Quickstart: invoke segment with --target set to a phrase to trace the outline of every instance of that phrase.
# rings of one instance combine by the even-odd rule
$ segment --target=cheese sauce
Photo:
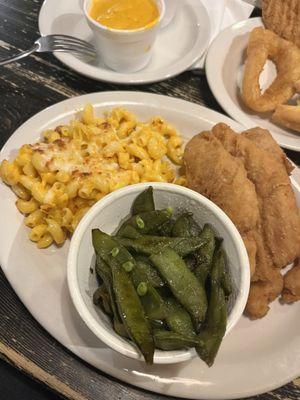
[[[134,30],[147,27],[148,28],[154,25],[159,20],[159,11],[157,6],[153,0],[93,0],[90,12],[90,16],[99,23],[110,28],[121,30]]]

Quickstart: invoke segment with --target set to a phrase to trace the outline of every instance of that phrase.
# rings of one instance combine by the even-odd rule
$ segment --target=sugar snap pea
[[[128,251],[128,250],[112,237],[98,229],[92,229],[92,238],[93,246],[97,255],[99,255],[105,262],[110,263],[111,258],[115,258],[121,266],[127,262],[131,262],[135,266],[135,261],[131,254]]]
[[[114,292],[116,297],[116,300],[121,318],[126,329],[130,337],[140,350],[145,358],[146,363],[151,364],[153,363],[154,348],[154,342],[149,324],[145,316],[143,308],[130,277],[128,273],[122,268],[118,264],[117,260],[112,259],[110,265],[112,271]]]
[[[151,234],[156,231],[159,227],[168,221],[172,217],[168,210],[153,210],[155,211],[150,211],[137,214],[131,217],[123,223],[118,231],[117,236],[124,236],[124,231],[126,231],[128,225],[136,229],[139,233],[146,234]]]
[[[147,255],[150,255],[157,252],[162,251],[166,247],[170,247],[174,249],[179,255],[183,257],[189,254],[202,247],[206,243],[204,239],[200,237],[192,238],[176,238],[155,236],[147,235],[148,236],[143,236],[137,239],[117,238],[118,242],[130,250]]]
[[[172,236],[175,237],[186,237],[186,238],[199,236],[201,229],[199,225],[197,224],[193,218],[193,214],[189,212],[187,213],[181,214],[176,220],[173,227],[172,232]]]
[[[193,272],[200,281],[205,284],[208,275],[210,270],[213,257],[216,244],[215,243],[215,239],[214,232],[210,224],[205,224],[202,231],[200,235],[206,242],[195,254],[197,264]]]
[[[166,323],[171,331],[184,335],[188,336],[195,335],[195,332],[191,318],[188,312],[173,298],[170,298],[165,301],[167,309]]]
[[[150,255],[150,259],[153,264],[167,283],[171,290],[174,296],[184,307],[190,314],[197,330],[200,323],[204,320],[207,308],[207,300],[204,288],[192,272],[188,269],[183,260],[172,248],[167,247],[158,253]]]
[[[150,185],[149,187],[137,196],[133,203],[132,208],[132,215],[135,215],[141,213],[150,211],[154,211],[155,209],[153,194],[153,189]]]
[[[149,283],[155,288],[156,288],[164,286],[164,282],[157,271],[150,263],[149,259],[144,256],[138,255],[135,257],[136,265],[132,272],[132,277],[134,278],[135,273],[138,273],[140,281],[144,281]]]
[[[223,270],[222,259],[221,261],[222,254],[220,250],[217,250],[214,255],[211,273],[210,276],[210,293],[208,310],[204,328],[198,336],[201,342],[196,348],[197,352],[202,360],[209,366],[213,364],[226,330],[227,314],[226,301],[224,291],[221,285],[221,282]]]
[[[179,334],[179,333],[172,332],[160,329],[154,331],[154,336],[155,346],[160,349],[165,351],[176,350],[180,350],[189,348],[197,346],[199,343],[199,338],[195,335],[191,337]]]

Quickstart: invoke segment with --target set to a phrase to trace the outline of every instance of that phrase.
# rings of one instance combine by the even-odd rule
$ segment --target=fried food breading
[[[262,16],[264,24],[267,28],[273,31],[280,36],[294,43],[300,47],[300,27],[299,23],[300,19],[300,0],[262,0]]]
[[[289,175],[293,171],[294,167],[292,163],[288,160],[284,152],[278,145],[271,135],[268,130],[259,127],[255,127],[247,130],[241,133],[244,136],[248,139],[252,141],[259,147],[269,153],[279,161],[280,161],[286,170]]]
[[[292,269],[287,272],[284,277],[284,286],[281,299],[283,303],[292,303],[296,301],[300,300],[300,259],[298,259],[297,264],[296,262]]]
[[[275,110],[274,114],[272,116],[271,120],[276,123],[282,126],[295,131],[300,132],[300,105],[279,105]]]
[[[300,50],[297,46],[290,42],[281,38],[272,31],[260,27],[254,29],[250,34],[247,51],[247,55],[242,86],[242,98],[245,104],[251,109],[258,112],[266,112],[275,110],[277,106],[286,102],[295,94],[296,90],[294,83],[300,79]],[[259,82],[259,77],[268,58],[276,64],[277,72],[276,78],[263,94],[262,94]]]
[[[295,260],[300,253],[300,217],[295,198],[286,169],[282,167],[282,162],[270,154],[242,135],[238,135],[225,124],[218,124],[212,129],[212,133],[218,138],[226,150],[233,156],[239,159],[243,164],[247,172],[247,177],[255,186],[260,212],[262,230],[266,247],[270,253],[274,264],[280,268]]]
[[[283,288],[283,279],[279,269],[295,259],[299,255],[300,245],[300,218],[288,175],[291,169],[290,165],[275,142],[270,135],[262,130],[251,130],[239,135],[234,132],[226,124],[218,124],[211,131],[194,136],[186,147],[184,157],[188,182],[188,186],[209,198],[222,208],[233,221],[237,227],[244,241],[248,253],[251,270],[251,284],[249,296],[245,312],[253,319],[263,317],[268,311],[270,302],[277,298]],[[257,145],[254,138],[259,138]]]

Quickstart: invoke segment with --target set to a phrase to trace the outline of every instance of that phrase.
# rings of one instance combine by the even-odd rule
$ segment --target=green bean
[[[188,269],[183,260],[173,249],[167,247],[157,254],[152,254],[150,258],[151,261],[165,280],[170,288],[174,296],[184,307],[190,314],[197,330],[201,322],[204,320],[207,308],[207,303],[206,294],[204,288],[190,270]]]
[[[131,217],[122,224],[118,231],[117,236],[124,236],[124,231],[128,230],[127,225],[131,226],[135,229],[140,233],[145,234],[151,234],[156,231],[159,227],[168,221],[171,217],[171,216],[168,210],[159,210],[155,211],[150,211],[138,214]]]
[[[154,236],[146,235],[148,236],[143,236],[137,239],[117,238],[116,239],[118,242],[127,248],[141,254],[150,255],[154,253],[162,251],[166,247],[170,247],[175,250],[179,255],[183,257],[195,251],[200,248],[205,244],[205,240],[201,237],[195,238],[174,238],[166,237]]]
[[[165,301],[167,308],[166,322],[170,330],[177,333],[188,336],[195,335],[195,330],[194,330],[191,318],[188,312],[173,298],[170,298]]]
[[[119,266],[116,260],[112,259],[110,265],[112,271],[114,292],[116,297],[116,301],[118,306],[120,315],[124,325],[130,337],[140,350],[144,357],[147,364],[153,364],[154,347],[154,342],[151,333],[150,327],[145,316],[143,308],[129,275],[125,271],[124,269]]]
[[[172,232],[172,236],[175,237],[186,237],[186,238],[199,236],[201,229],[198,224],[194,221],[192,213],[188,212],[188,213],[181,214],[176,220],[173,227]]]
[[[154,211],[155,209],[153,194],[153,189],[150,185],[149,187],[137,196],[133,203],[132,208],[132,215],[140,214],[141,213],[150,211]]]
[[[92,240],[93,244],[96,254],[100,256],[106,263],[110,264],[110,259],[115,258],[118,262],[121,265],[129,261],[135,266],[135,261],[131,254],[127,251],[128,250],[124,247],[114,238],[98,229],[92,229]],[[116,253],[115,249],[119,249]],[[113,253],[115,255],[113,258]]]
[[[205,284],[208,275],[210,270],[213,257],[215,248],[215,239],[214,232],[212,228],[209,224],[205,224],[202,231],[200,235],[206,242],[195,254],[196,256],[197,264],[193,272],[201,283]]]
[[[217,353],[226,330],[227,316],[227,312],[226,301],[224,291],[221,285],[222,274],[223,272],[222,259],[221,261],[222,254],[220,250],[217,250],[214,255],[212,268],[210,276],[210,293],[208,310],[204,328],[199,335],[200,343],[196,348],[197,352],[203,361],[209,366],[213,365]]]
[[[178,333],[168,331],[160,329],[156,329],[158,330],[154,330],[154,340],[156,348],[167,351],[176,350],[180,350],[189,348],[197,346],[199,344],[199,340],[197,336],[188,336],[182,335]]]
[[[161,287],[164,285],[164,281],[163,281],[155,268],[151,265],[149,260],[145,257],[141,256],[137,256],[135,257],[136,265],[132,272],[132,276],[134,276],[136,272],[137,273],[139,274],[139,279],[140,279],[149,283],[155,288]]]

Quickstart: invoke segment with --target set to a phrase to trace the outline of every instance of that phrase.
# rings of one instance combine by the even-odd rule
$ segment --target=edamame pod
[[[164,286],[164,282],[155,268],[151,265],[149,260],[145,257],[139,255],[135,257],[136,265],[133,271],[132,270],[132,275],[133,279],[136,271],[137,271],[141,280],[149,283],[155,288],[161,287]]]
[[[155,209],[153,194],[153,189],[150,185],[149,187],[137,196],[133,203],[132,208],[132,215],[135,215],[141,213],[150,211],[154,211]]]
[[[174,296],[184,307],[190,314],[197,329],[205,317],[207,309],[207,300],[204,288],[192,272],[188,269],[183,260],[174,250],[169,247],[167,247],[158,253],[150,255],[150,259],[170,288]]]
[[[129,274],[127,274],[123,268],[119,266],[116,260],[111,260],[110,266],[112,271],[113,281],[113,286],[120,315],[124,325],[130,337],[141,351],[147,364],[153,364],[154,346],[154,342],[148,321],[146,319],[142,305],[131,280]]]
[[[129,225],[123,225],[125,226],[121,226],[117,233],[117,236],[132,239],[136,239],[140,237],[141,237],[142,234],[136,230],[133,226]]]

